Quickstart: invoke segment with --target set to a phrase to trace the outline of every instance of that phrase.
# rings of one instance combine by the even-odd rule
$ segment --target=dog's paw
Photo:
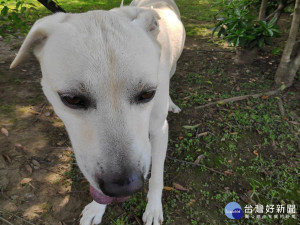
[[[98,204],[97,202],[93,201],[91,203],[86,206],[82,212],[82,217],[80,221],[80,225],[90,225],[99,224],[101,223],[102,217],[105,211],[106,205]]]
[[[178,106],[173,103],[169,105],[169,111],[170,111],[174,113],[179,113],[181,110]]]
[[[172,111],[174,113],[178,113],[182,110],[175,104],[174,103],[170,97],[169,95],[169,107],[168,111]]]
[[[162,205],[161,201],[152,201],[150,200],[147,205],[146,208],[146,209],[143,215],[143,221],[145,225],[158,225],[162,224],[163,220],[163,216]]]

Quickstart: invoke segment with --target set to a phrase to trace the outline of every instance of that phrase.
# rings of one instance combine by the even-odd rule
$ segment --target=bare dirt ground
[[[63,127],[63,124],[53,112],[52,107],[49,105],[42,92],[40,84],[41,74],[39,65],[33,56],[30,56],[25,63],[13,70],[8,69],[22,40],[14,40],[13,43],[6,43],[0,40],[0,79],[1,83],[0,92],[0,114],[1,128],[5,128],[8,132],[8,137],[1,132],[0,139],[0,188],[1,192],[0,197],[0,216],[15,224],[30,224],[30,223],[23,220],[31,221],[31,224],[58,224],[63,221],[68,224],[73,224],[73,220],[76,220],[85,204],[89,201],[88,186],[84,181],[77,186],[72,185],[70,170],[73,162],[72,153],[66,132]]]

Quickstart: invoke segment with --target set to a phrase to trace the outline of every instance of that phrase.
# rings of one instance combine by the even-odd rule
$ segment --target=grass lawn
[[[299,72],[294,86],[276,95],[268,97],[254,98],[227,104],[220,104],[202,109],[195,109],[195,107],[230,97],[263,92],[271,90],[274,85],[274,76],[280,57],[267,50],[261,52],[253,64],[248,66],[240,66],[233,63],[233,49],[224,49],[221,41],[211,37],[210,31],[213,26],[214,16],[218,11],[218,7],[213,0],[176,0],[182,15],[182,19],[187,31],[187,37],[186,47],[178,64],[177,70],[171,82],[171,94],[173,101],[183,110],[177,115],[170,113],[169,117],[170,131],[169,145],[165,167],[165,187],[163,192],[164,224],[275,224],[297,224],[297,220],[290,218],[286,219],[266,218],[259,220],[255,218],[235,220],[228,219],[224,214],[224,207],[230,202],[238,202],[244,210],[245,206],[268,205],[281,206],[296,205],[299,213],[300,195],[299,183],[300,113],[300,74]],[[103,220],[103,224],[127,225],[132,224],[141,224],[141,218],[146,205],[146,187],[144,192],[135,195],[123,204],[109,206]],[[58,4],[68,12],[82,12],[98,9],[109,9],[119,6],[120,0],[108,0],[72,1],[60,0]],[[71,179],[73,185],[79,188],[87,188],[87,184],[81,182],[81,175],[73,162],[73,167],[65,175],[66,179]],[[35,1],[26,1],[36,4],[37,11],[32,11],[30,22],[49,13]],[[1,107],[1,112],[4,117],[13,111],[15,106],[4,102]],[[274,46],[279,44],[274,38]],[[29,102],[37,105],[41,102]],[[50,206],[48,214],[52,214]],[[89,198],[87,192],[84,198]],[[126,0],[125,4],[131,2]]]

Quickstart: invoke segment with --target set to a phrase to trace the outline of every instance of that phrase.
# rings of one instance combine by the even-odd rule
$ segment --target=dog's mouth
[[[110,197],[101,193],[94,188],[94,187],[90,185],[90,193],[94,201],[98,202],[97,203],[106,205],[115,202],[113,203],[118,203],[126,201],[128,198],[129,200],[129,196],[125,197]]]

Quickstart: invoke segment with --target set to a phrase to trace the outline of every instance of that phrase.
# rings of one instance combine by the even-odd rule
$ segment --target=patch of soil
[[[23,220],[29,221],[34,224],[59,224],[60,220],[67,224],[75,224],[84,206],[90,201],[88,185],[82,177],[77,184],[72,183],[72,177],[68,176],[74,162],[72,153],[66,132],[60,120],[54,113],[52,108],[48,103],[42,92],[40,84],[41,72],[37,62],[32,55],[21,65],[15,69],[9,71],[9,66],[13,59],[16,52],[9,46],[20,45],[22,40],[13,40],[12,44],[0,41],[0,113],[0,127],[8,131],[8,136],[0,133],[0,216],[14,224],[29,224]]]

